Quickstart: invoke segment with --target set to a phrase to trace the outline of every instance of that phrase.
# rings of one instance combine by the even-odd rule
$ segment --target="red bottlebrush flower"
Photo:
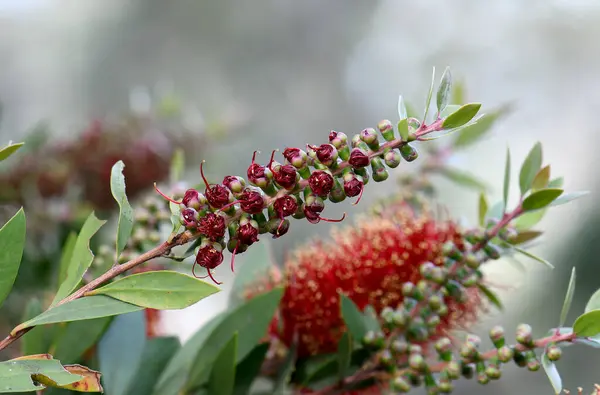
[[[269,170],[264,166],[262,166],[255,162],[257,151],[255,151],[252,158],[252,162],[247,171],[247,176],[249,181],[253,184],[257,186],[262,188],[267,187],[270,181],[271,175]]]
[[[339,292],[346,295],[362,310],[369,304],[379,313],[386,307],[396,308],[403,300],[402,285],[407,282],[417,283],[421,278],[420,267],[428,261],[441,266],[444,262],[442,247],[446,241],[454,241],[458,247],[463,245],[461,236],[453,222],[439,222],[425,213],[418,215],[407,204],[389,206],[374,218],[363,218],[356,226],[333,233],[333,241],[326,243],[318,242],[309,248],[301,248],[292,259],[286,263],[286,272],[283,280],[269,284],[261,284],[262,289],[284,284],[285,289],[277,318],[281,329],[272,324],[270,334],[289,346],[296,330],[299,335],[299,356],[303,356],[335,352],[340,338],[346,329],[340,311]],[[450,313],[441,318],[438,333],[431,335],[432,341],[472,322],[482,307],[478,288],[469,288],[469,302],[461,304],[448,296],[445,301]]]
[[[305,167],[307,160],[307,154],[303,151],[297,148],[286,148],[283,153],[284,158],[293,166],[296,168],[301,168]]]
[[[362,149],[358,148],[353,148],[350,154],[350,157],[348,163],[354,168],[362,168],[367,166],[370,164],[370,160],[368,155]]]
[[[240,207],[245,213],[252,214],[257,214],[263,211],[265,204],[263,196],[260,192],[247,187],[242,193],[239,198]]]
[[[327,196],[333,188],[334,184],[334,180],[332,175],[324,171],[320,170],[315,170],[311,175],[308,180],[309,185],[314,194],[321,197]]]
[[[222,184],[226,186],[232,193],[236,194],[241,193],[245,186],[245,182],[241,177],[235,176],[226,176],[223,180]]]
[[[230,190],[225,186],[220,184],[210,185],[204,175],[203,171],[203,167],[204,161],[200,165],[200,172],[206,187],[205,195],[208,202],[211,206],[218,209],[222,208],[227,205],[231,202],[233,197]]]
[[[216,241],[221,238],[225,236],[226,226],[225,220],[223,216],[212,213],[208,213],[205,217],[201,218],[198,225],[198,231],[207,237],[210,241]]]
[[[217,243],[203,243],[197,253],[195,262],[192,268],[192,274],[198,278],[203,278],[195,275],[195,266],[198,265],[202,267],[207,269],[208,275],[217,285],[222,284],[216,281],[212,275],[211,270],[219,266],[223,261],[223,256],[222,247]]]
[[[335,147],[331,144],[323,144],[318,147],[308,145],[310,146],[308,147],[315,151],[318,160],[323,164],[327,166],[331,166],[338,158],[338,153]]]

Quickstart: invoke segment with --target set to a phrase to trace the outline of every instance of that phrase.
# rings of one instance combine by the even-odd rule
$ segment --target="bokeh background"
[[[468,98],[489,108],[512,102],[516,110],[496,126],[490,138],[452,158],[455,165],[469,170],[496,187],[492,195],[499,199],[506,146],[510,146],[514,162],[522,160],[536,140],[543,142],[545,163],[552,163],[552,174],[565,176],[567,190],[591,190],[590,197],[551,211],[541,224],[546,238],[534,251],[556,265],[554,272],[524,259],[525,273],[501,260],[487,268],[495,281],[505,284],[505,313],[494,313],[474,329],[483,333],[492,324],[503,323],[509,330],[524,320],[532,325],[540,336],[557,322],[571,267],[578,267],[578,288],[570,319],[574,319],[600,283],[597,258],[600,248],[600,211],[596,208],[599,122],[600,90],[600,2],[593,0],[510,0],[332,1],[152,0],[0,0],[0,144],[25,139],[43,120],[49,139],[76,139],[94,118],[118,117],[124,113],[147,114],[158,104],[177,111],[177,126],[191,133],[191,139],[216,128],[220,137],[211,140],[209,150],[201,144],[188,155],[187,181],[199,182],[198,164],[206,158],[208,177],[244,173],[255,149],[266,155],[272,149],[323,141],[330,128],[352,134],[385,118],[395,119],[398,93],[403,95],[421,112],[433,65],[440,71],[450,65],[455,79],[464,80]],[[508,367],[505,379],[484,387],[462,381],[459,393],[513,394],[552,394],[552,389],[542,371],[535,374]],[[589,387],[600,380],[597,350],[571,347],[559,365],[566,388]],[[225,291],[182,312],[168,312],[163,328],[185,339],[224,306],[227,296]],[[475,221],[477,195],[439,179],[443,199],[454,216]],[[288,236],[272,243],[276,259],[315,236],[326,236],[333,225],[296,223]],[[386,183],[367,188],[361,205],[350,210],[346,202],[327,209],[329,218],[348,210],[351,218],[387,191]],[[224,264],[217,273],[228,286],[232,278]],[[161,123],[151,127],[157,139],[167,127]],[[410,172],[412,166],[405,163],[394,172]]]

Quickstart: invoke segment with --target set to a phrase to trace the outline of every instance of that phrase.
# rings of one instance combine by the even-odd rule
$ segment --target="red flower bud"
[[[181,213],[185,227],[190,229],[196,227],[198,222],[198,214],[196,210],[192,208],[187,208],[181,211]]]
[[[290,195],[286,195],[279,198],[272,204],[279,218],[282,219],[295,213],[298,208],[298,204],[296,198]]]
[[[297,172],[294,166],[290,165],[282,165],[274,162],[274,155],[276,151],[273,151],[270,161],[268,166],[271,171],[276,182],[282,187],[288,190],[292,189],[296,186],[298,178]]]
[[[231,202],[233,197],[230,190],[226,187],[220,184],[210,185],[204,175],[203,171],[203,167],[204,161],[200,165],[200,172],[206,187],[205,195],[208,202],[211,206],[218,209],[223,207],[227,205]]]
[[[247,176],[249,181],[253,184],[262,188],[266,187],[269,183],[270,179],[272,176],[269,170],[264,166],[262,166],[255,162],[257,151],[255,151],[252,158],[252,162],[247,171]]]
[[[241,224],[237,231],[237,237],[240,243],[247,245],[251,245],[258,240],[258,236],[259,232],[258,225],[255,221],[248,221],[244,224]]]
[[[317,159],[323,164],[327,166],[331,166],[336,161],[338,157],[338,153],[335,147],[331,144],[323,144],[318,147],[313,146],[309,145],[309,148],[315,151]]]
[[[368,166],[370,164],[370,160],[369,157],[362,149],[358,148],[354,148],[351,152],[348,162],[353,168],[360,168]]]
[[[329,140],[330,142],[335,148],[339,149],[347,144],[347,135],[343,133],[335,131],[332,130],[329,135]]]
[[[224,236],[226,228],[225,220],[223,216],[212,213],[208,213],[206,216],[200,219],[198,227],[198,231],[205,235],[208,239],[212,241],[216,241]]]
[[[283,153],[284,158],[292,165],[296,168],[301,168],[305,167],[307,159],[307,154],[303,151],[297,148],[286,148]]]
[[[185,193],[181,203],[187,207],[192,208],[197,210],[201,207],[200,196],[199,192],[197,190],[193,189],[188,189]]]
[[[224,185],[234,194],[242,192],[242,191],[245,186],[245,181],[241,177],[235,176],[226,176],[223,180],[222,184]]]
[[[264,200],[263,195],[259,192],[249,187],[246,187],[240,196],[239,201],[241,209],[245,212],[249,214],[257,214],[263,211],[265,203]]]
[[[222,248],[219,244],[215,243],[202,243],[204,244],[198,251],[194,265],[192,268],[192,274],[197,278],[203,278],[195,275],[194,269],[196,264],[202,267],[207,269],[208,275],[216,284],[222,284],[216,281],[212,275],[211,270],[219,266],[223,261],[223,257]]]
[[[311,175],[308,180],[309,185],[311,189],[316,195],[321,196],[327,196],[332,189],[334,185],[333,175],[321,170],[315,170]]]
[[[359,176],[352,173],[347,173],[344,177],[344,191],[346,196],[351,197],[359,196],[357,200],[354,204],[358,204],[361,198],[362,194],[364,190],[364,183],[362,177]]]

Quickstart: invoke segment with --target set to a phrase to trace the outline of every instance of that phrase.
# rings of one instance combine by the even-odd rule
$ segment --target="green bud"
[[[429,316],[426,322],[427,326],[432,329],[436,329],[439,325],[441,321],[440,317],[437,315],[433,315]]]
[[[395,327],[402,327],[406,326],[410,319],[410,316],[405,312],[401,310],[396,310],[392,315],[392,322]]]
[[[457,361],[450,361],[446,366],[444,370],[449,378],[453,380],[460,378],[461,372],[461,364]]]
[[[454,387],[451,381],[449,380],[440,380],[438,384],[438,388],[440,393],[447,394],[451,394],[454,388]]]
[[[562,350],[557,346],[555,345],[551,345],[546,351],[546,353],[550,361],[557,361],[561,358],[562,354]]]
[[[328,196],[329,200],[334,203],[338,203],[341,202],[346,199],[346,195],[344,189],[342,185],[337,177],[334,177],[334,185]]]
[[[409,364],[410,368],[414,369],[414,370],[419,372],[424,370],[426,366],[424,357],[422,355],[418,354],[411,354],[409,358]]]
[[[373,331],[368,331],[365,335],[362,340],[362,343],[366,346],[371,346],[375,344],[376,336],[375,332]]]
[[[391,345],[392,352],[398,355],[402,355],[407,354],[409,349],[409,345],[407,342],[399,340],[394,340]]]
[[[533,344],[532,333],[532,329],[530,325],[526,324],[519,324],[517,327],[516,334],[516,338],[517,342],[529,347]]]
[[[388,120],[382,120],[377,124],[377,128],[382,135],[382,136],[386,141],[390,141],[394,140],[394,128],[392,123]]]
[[[361,131],[359,136],[362,141],[367,144],[367,145],[370,149],[375,151],[379,149],[379,142],[377,138],[377,134],[373,128],[366,128]]]
[[[505,334],[504,329],[500,326],[495,326],[490,330],[489,334],[490,338],[494,345],[497,349],[503,347],[505,344]]]
[[[452,360],[452,344],[450,340],[446,337],[439,339],[435,344],[435,348],[439,355],[442,360],[448,362]]]
[[[409,353],[412,354],[422,354],[423,352],[423,350],[421,346],[415,344],[411,344],[409,347]]]
[[[537,371],[539,370],[541,366],[540,362],[536,359],[532,359],[527,362],[527,369],[532,372]]]
[[[474,373],[474,369],[472,365],[470,364],[462,364],[461,373],[463,377],[467,379],[471,379],[473,377]]]
[[[371,160],[372,176],[374,181],[377,182],[381,182],[386,180],[389,176],[389,174],[382,162],[380,158],[372,158]]]
[[[398,167],[401,162],[402,158],[401,154],[397,151],[393,150],[390,150],[385,153],[384,154],[384,160],[386,165],[391,168],[395,168]]]
[[[525,356],[522,352],[515,350],[514,351],[513,359],[516,365],[520,367],[525,367],[527,364],[527,360]]]
[[[411,162],[417,159],[418,157],[418,153],[413,147],[408,144],[405,144],[401,145],[400,150],[401,155],[407,162]]]
[[[490,259],[495,260],[499,259],[501,256],[501,251],[499,247],[493,244],[489,243],[483,247],[483,251]]]
[[[416,287],[414,283],[410,282],[404,282],[402,286],[402,295],[405,297],[411,297],[415,294],[416,290]]]
[[[438,295],[431,295],[428,300],[429,306],[434,312],[438,312],[440,308],[444,303],[444,301],[442,297]]]
[[[395,365],[395,361],[393,356],[390,350],[383,350],[380,354],[379,356],[379,360],[383,365],[388,366],[393,366]]]
[[[501,370],[496,366],[491,365],[487,367],[485,371],[486,374],[490,379],[495,380],[499,379],[501,376]]]
[[[472,269],[478,269],[481,263],[479,259],[477,258],[475,254],[469,253],[465,255],[464,261],[467,266]]]
[[[411,386],[409,382],[403,378],[401,377],[396,377],[391,383],[391,389],[398,392],[403,393],[407,393],[411,390]]]
[[[498,349],[497,355],[499,360],[504,363],[506,363],[513,359],[514,353],[512,348],[508,346],[504,345]]]

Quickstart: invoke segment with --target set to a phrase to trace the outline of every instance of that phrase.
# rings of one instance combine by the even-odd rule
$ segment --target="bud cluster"
[[[378,124],[378,131],[368,127],[350,139],[342,132],[330,131],[329,142],[321,145],[307,145],[306,151],[299,148],[286,148],[283,153],[284,163],[276,162],[274,150],[265,166],[257,162],[257,150],[253,154],[251,163],[247,170],[247,179],[237,176],[226,176],[220,184],[210,184],[204,175],[202,162],[200,169],[205,187],[203,192],[190,188],[179,202],[157,190],[163,197],[180,206],[182,224],[199,238],[195,263],[207,270],[212,279],[211,270],[223,263],[223,252],[226,248],[233,254],[231,264],[233,271],[235,255],[241,253],[258,240],[260,234],[270,233],[275,239],[289,232],[290,218],[303,219],[315,224],[321,221],[339,222],[345,219],[329,219],[322,216],[327,199],[334,203],[356,197],[355,205],[360,200],[365,185],[372,178],[376,183],[388,179],[388,168],[396,168],[403,159],[410,162],[416,159],[418,155],[415,149],[408,143],[441,127],[439,122],[420,128],[418,133],[411,131],[407,142],[395,137],[391,121],[384,120]]]

